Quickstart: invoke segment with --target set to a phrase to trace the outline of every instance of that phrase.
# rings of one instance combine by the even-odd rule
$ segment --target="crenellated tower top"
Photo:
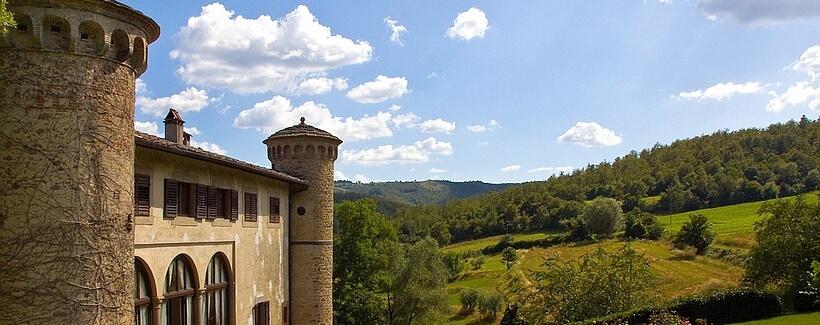
[[[118,62],[134,69],[136,76],[141,75],[147,68],[147,46],[159,37],[160,27],[152,19],[118,1],[108,0],[12,0],[7,5],[13,13],[17,26],[8,32],[5,37],[0,37],[0,47],[61,52],[92,56]]]

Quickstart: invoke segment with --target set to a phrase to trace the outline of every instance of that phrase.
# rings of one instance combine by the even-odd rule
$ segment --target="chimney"
[[[184,144],[185,140],[183,125],[186,122],[181,119],[179,112],[171,108],[164,120],[165,128],[165,139],[180,144]]]

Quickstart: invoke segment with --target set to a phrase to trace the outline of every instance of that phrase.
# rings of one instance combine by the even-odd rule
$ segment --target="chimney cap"
[[[167,124],[172,123],[181,125],[185,123],[185,121],[181,119],[181,117],[178,111],[174,109],[169,109],[169,111],[164,120],[164,123]]]

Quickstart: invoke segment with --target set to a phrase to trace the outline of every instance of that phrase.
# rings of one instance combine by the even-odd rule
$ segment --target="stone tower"
[[[133,308],[134,256],[132,223],[133,195],[135,79],[146,70],[147,46],[158,38],[160,30],[155,22],[132,8],[112,0],[9,0],[8,7],[18,25],[0,39],[0,199],[0,312],[0,324],[130,324],[134,323]]]
[[[307,190],[293,194],[290,201],[289,226],[289,298],[291,324],[332,324],[333,320],[332,312],[333,186],[334,162],[338,156],[338,147],[343,141],[327,132],[306,124],[303,117],[300,124],[280,130],[265,140],[268,156],[272,163],[272,168],[300,178],[309,183]]]

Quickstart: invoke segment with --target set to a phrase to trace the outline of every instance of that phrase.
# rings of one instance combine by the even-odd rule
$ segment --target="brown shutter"
[[[245,213],[245,221],[257,221],[257,195],[254,193],[245,193],[244,197]]]
[[[205,218],[207,215],[207,207],[208,187],[200,184],[196,184],[196,192],[195,215],[196,218]]]
[[[272,223],[279,223],[280,221],[280,205],[279,198],[270,197],[270,211],[269,222]]]
[[[174,180],[170,179],[165,179],[164,182],[165,191],[164,196],[165,196],[164,211],[164,218],[173,218],[177,216],[178,208],[178,182]]]
[[[217,215],[217,206],[218,192],[218,188],[211,186],[207,186],[207,219],[215,219]]]
[[[231,190],[230,217],[231,220],[237,220],[238,218],[238,191],[236,190]]]
[[[136,216],[150,216],[150,177],[147,175],[136,174],[134,178],[134,210]]]

